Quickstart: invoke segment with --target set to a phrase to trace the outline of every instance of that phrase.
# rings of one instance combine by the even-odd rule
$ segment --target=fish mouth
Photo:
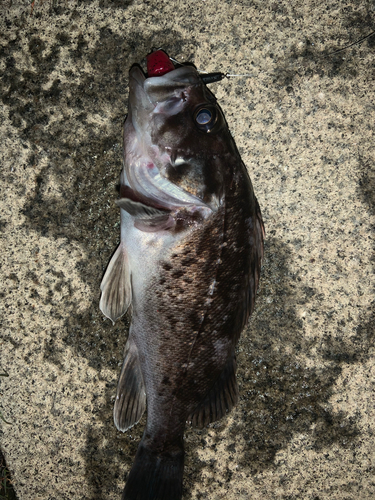
[[[150,165],[140,164],[139,168],[133,169],[127,168],[123,173],[121,181],[120,197],[131,199],[133,201],[140,202],[149,207],[160,209],[169,212],[184,208],[191,210],[201,209],[205,212],[217,211],[218,203],[206,204],[203,200],[177,185],[161,175],[156,166],[150,167]]]
[[[159,76],[153,76],[147,77],[139,65],[135,65],[130,69],[129,80],[129,112],[125,126],[125,172],[122,184],[129,187],[124,197],[128,197],[136,201],[141,201],[144,205],[168,211],[172,211],[182,208],[186,208],[190,210],[202,209],[209,212],[216,211],[217,206],[205,203],[202,199],[171,181],[163,174],[167,166],[173,163],[169,153],[162,151],[152,142],[151,137],[150,125],[153,114],[172,115],[180,112],[185,105],[189,97],[189,88],[202,83],[197,70],[191,66],[183,66]],[[126,136],[134,127],[135,133],[132,143],[126,142]]]
[[[183,66],[173,70],[161,76],[153,76],[147,77],[139,65],[136,64],[131,68],[129,76],[129,102],[131,108],[138,107],[140,103],[149,112],[153,110],[157,104],[172,98],[181,93],[185,88],[202,83],[197,70],[191,66]]]

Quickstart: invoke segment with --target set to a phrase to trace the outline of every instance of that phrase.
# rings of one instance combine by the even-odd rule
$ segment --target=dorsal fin
[[[210,391],[204,399],[188,419],[188,422],[193,426],[201,428],[212,422],[220,419],[234,407],[238,399],[238,386],[235,373],[236,373],[236,360],[234,355],[228,361],[224,369],[218,378]]]

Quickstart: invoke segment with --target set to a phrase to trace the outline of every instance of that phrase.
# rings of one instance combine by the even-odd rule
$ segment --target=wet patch
[[[3,500],[18,500],[15,492],[12,485],[12,481],[10,473],[7,467],[3,453],[2,453],[0,449],[0,498]]]

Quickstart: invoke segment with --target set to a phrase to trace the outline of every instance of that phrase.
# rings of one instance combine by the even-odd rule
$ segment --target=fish
[[[182,496],[184,457],[183,439],[186,424],[202,428],[226,415],[238,401],[238,385],[236,379],[236,346],[254,308],[263,257],[264,227],[260,210],[249,175],[231,135],[222,110],[195,67],[191,64],[175,65],[166,53],[160,49],[148,55],[146,73],[138,63],[130,68],[128,113],[124,126],[124,152],[118,204],[121,215],[121,240],[108,265],[101,283],[100,309],[113,323],[128,311],[131,319],[114,407],[114,423],[121,432],[134,426],[147,410],[146,425],[121,500],[179,500]]]

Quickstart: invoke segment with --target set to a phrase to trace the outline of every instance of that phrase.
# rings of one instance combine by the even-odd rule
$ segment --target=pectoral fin
[[[234,407],[238,399],[238,386],[235,373],[236,373],[236,361],[233,355],[228,361],[224,369],[212,388],[204,399],[189,418],[188,421],[193,426],[201,428],[212,422],[220,419]]]
[[[146,393],[138,356],[138,351],[136,345],[132,342],[128,340],[125,349],[125,356],[118,384],[115,404],[114,409],[114,422],[118,430],[125,431],[138,422],[142,416],[146,407]]]
[[[131,304],[132,296],[129,265],[126,250],[121,243],[112,257],[109,263],[100,286],[102,292],[99,307],[105,316],[112,320],[113,323],[125,313]]]

